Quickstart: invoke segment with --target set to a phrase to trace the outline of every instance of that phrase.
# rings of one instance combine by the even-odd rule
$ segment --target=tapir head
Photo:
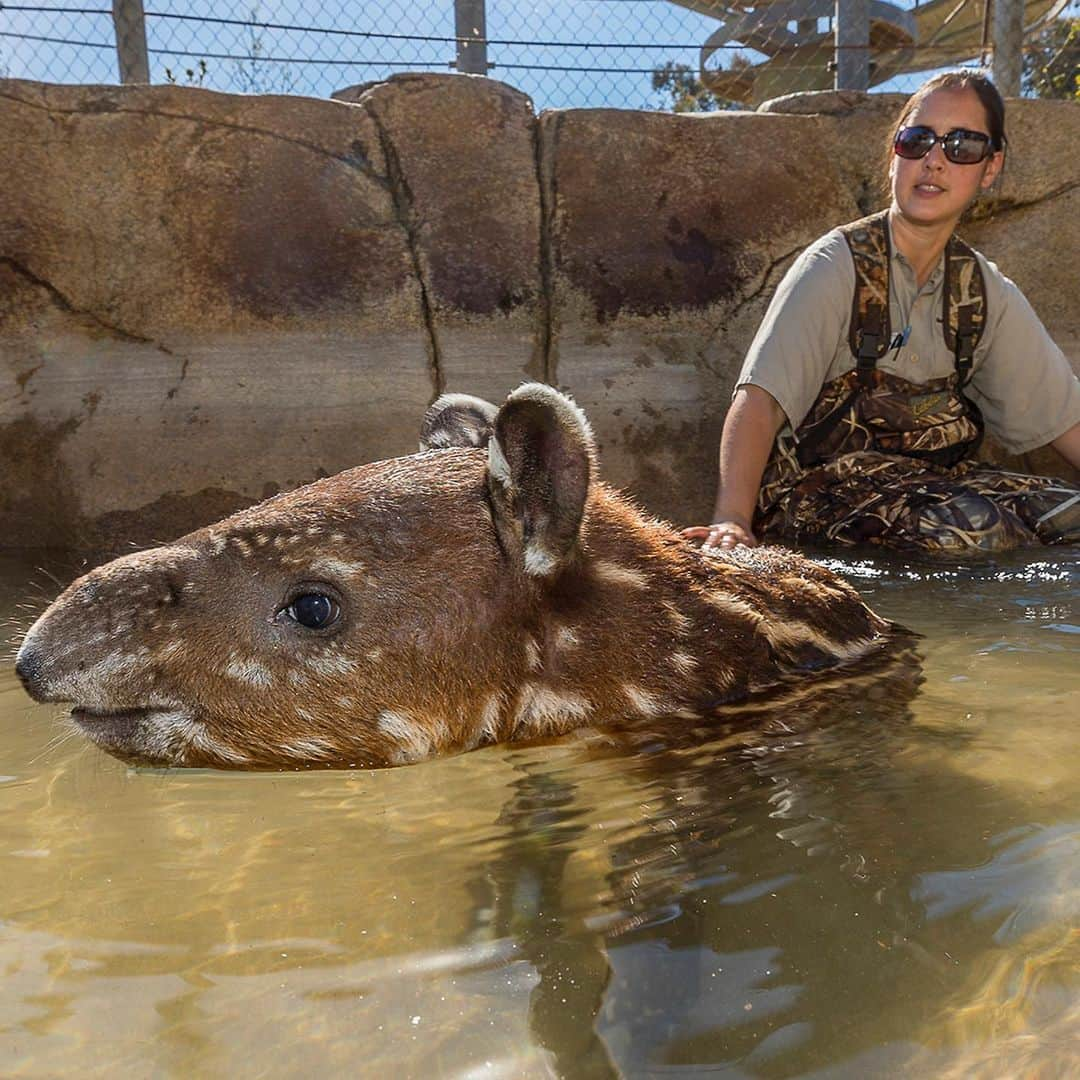
[[[499,410],[475,399],[443,398],[424,421],[424,445],[451,447],[363,466],[274,498],[168,545],[116,559],[75,581],[32,626],[18,653],[17,672],[38,701],[71,703],[73,720],[95,743],[123,760],[154,764],[252,768],[323,764],[384,765],[496,740],[505,734],[512,693],[529,661],[525,643],[540,595],[576,558],[593,473],[594,443],[585,417],[570,400],[545,385],[523,385]]]

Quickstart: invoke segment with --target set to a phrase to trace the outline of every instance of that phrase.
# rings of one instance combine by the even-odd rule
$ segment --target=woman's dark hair
[[[1005,129],[1005,104],[999,92],[987,75],[978,71],[961,69],[938,74],[921,85],[907,100],[890,130],[885,150],[884,188],[887,194],[890,189],[889,172],[893,156],[893,146],[897,134],[906,124],[909,118],[929,95],[938,90],[962,90],[970,88],[978,97],[986,115],[987,131],[994,152],[1003,151],[1007,144]]]

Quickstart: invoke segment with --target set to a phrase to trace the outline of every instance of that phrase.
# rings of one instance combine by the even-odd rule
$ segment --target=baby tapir
[[[824,568],[780,548],[705,554],[597,480],[593,437],[585,417],[569,398],[542,384],[525,384],[499,408],[456,394],[439,400],[423,421],[421,453],[362,466],[273,498],[165,546],[118,558],[75,581],[36,621],[19,650],[15,669],[37,701],[72,703],[74,723],[103,750],[132,763],[245,769],[395,765],[502,741],[538,739],[583,730],[645,729],[664,720],[692,723],[723,706],[892,651],[903,632],[868,609],[849,585]]]

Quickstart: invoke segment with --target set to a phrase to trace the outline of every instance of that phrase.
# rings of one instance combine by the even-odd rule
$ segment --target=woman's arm
[[[718,491],[711,525],[687,528],[681,532],[685,538],[704,540],[704,547],[732,548],[739,543],[754,547],[757,543],[751,524],[762,476],[777,432],[786,417],[778,402],[765,390],[747,383],[737,390],[725,420],[720,444]]]
[[[771,300],[747,352],[721,435],[718,491],[711,525],[693,527],[683,531],[684,538],[704,540],[704,546],[730,548],[742,543],[753,547],[757,542],[751,524],[761,480],[777,432],[786,419],[795,418],[797,423],[811,408],[839,347],[847,348],[847,323],[850,315],[855,278],[854,262],[843,234],[834,230],[807,248],[786,272]]]
[[[1076,469],[1080,469],[1080,423],[1076,423],[1057,438],[1050,443],[1064,459]]]
[[[1025,296],[1013,282],[1003,277],[996,268],[983,262],[989,318],[983,340],[988,344],[986,355],[970,381],[971,396],[982,411],[987,427],[1011,453],[1023,453],[1050,443],[1068,462],[1077,465],[1076,427],[1080,419],[1080,381],[1060,348],[1055,344]]]

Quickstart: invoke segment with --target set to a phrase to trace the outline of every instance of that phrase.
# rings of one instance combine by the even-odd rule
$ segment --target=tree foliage
[[[652,72],[652,86],[659,94],[661,107],[677,113],[702,112],[745,108],[739,103],[725,99],[714,94],[704,85],[695,69],[685,64],[669,62]],[[732,58],[731,65],[733,69],[749,66],[749,61],[736,53]]]
[[[1080,17],[1054,19],[1033,39],[1024,46],[1022,73],[1022,91],[1029,96],[1080,101]]]

